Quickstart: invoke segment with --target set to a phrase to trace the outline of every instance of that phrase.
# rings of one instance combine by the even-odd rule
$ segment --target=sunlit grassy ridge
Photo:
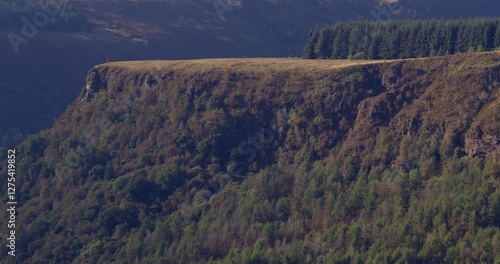
[[[332,69],[356,65],[364,65],[384,62],[384,60],[307,60],[296,58],[243,58],[241,59],[235,58],[229,59],[212,59],[190,60],[147,61],[113,62],[105,64],[106,66],[145,70],[159,70],[168,68],[175,69],[201,70],[211,68],[232,69],[236,71],[273,70],[309,69],[313,70]]]

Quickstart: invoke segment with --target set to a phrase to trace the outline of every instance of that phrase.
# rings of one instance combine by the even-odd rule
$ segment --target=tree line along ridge
[[[312,31],[307,39],[304,50],[303,57],[309,59],[394,59],[437,56],[444,55],[480,51],[491,51],[500,48],[500,18],[477,18],[475,19],[441,20],[406,20],[384,21],[360,21],[339,23],[327,28]]]

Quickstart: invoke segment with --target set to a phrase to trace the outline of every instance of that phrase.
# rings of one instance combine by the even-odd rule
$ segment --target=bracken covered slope
[[[58,120],[53,128],[31,137],[17,147],[18,227],[18,263],[105,263],[113,261],[127,263],[278,263],[423,262],[432,263],[461,261],[496,262],[500,251],[499,129],[500,123],[500,54],[492,52],[400,61],[315,61],[295,59],[236,59],[108,63],[91,68],[81,95]]]

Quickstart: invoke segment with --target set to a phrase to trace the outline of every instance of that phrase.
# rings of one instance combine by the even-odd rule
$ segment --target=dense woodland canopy
[[[17,147],[18,229],[18,255],[15,263],[371,263],[438,263],[449,262],[492,263],[500,261],[500,155],[494,139],[498,139],[500,110],[499,105],[500,57],[497,53],[483,54],[473,53],[445,57],[366,65],[340,69],[315,69],[299,64],[292,71],[275,64],[265,67],[259,63],[249,66],[243,61],[228,65],[198,65],[194,62],[178,63],[170,68],[102,65],[92,70],[82,96],[70,107],[53,128],[31,137]],[[7,247],[1,247],[0,254],[6,255]],[[5,219],[5,210],[0,210],[0,218]],[[6,233],[6,225],[1,225],[0,232]],[[5,165],[0,173],[6,175]]]
[[[500,47],[500,18],[481,18],[480,19],[456,20],[402,20],[382,22],[373,22],[363,21],[339,23],[331,27],[314,31],[310,35],[305,46],[303,57],[309,59],[321,58],[326,59],[392,59],[437,56],[450,54],[480,51],[490,51]]]

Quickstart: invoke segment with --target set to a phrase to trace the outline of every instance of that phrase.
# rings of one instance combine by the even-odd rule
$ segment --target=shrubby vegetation
[[[4,0],[0,2],[0,26],[5,27],[11,27],[20,28],[24,25],[23,16],[31,22],[32,22],[34,13],[41,11],[45,13],[41,2],[46,2],[44,1],[8,0]],[[80,31],[90,31],[92,27],[85,15],[75,9],[71,3],[62,5],[55,16],[50,18],[50,20],[46,27],[46,29],[69,32]]]
[[[392,59],[437,56],[478,51],[490,51],[500,47],[500,18],[482,18],[481,19],[441,20],[399,20],[383,22],[374,22],[362,21],[339,23],[329,28],[314,31],[310,35],[305,46],[303,57],[309,59],[321,58],[326,59]]]
[[[500,261],[500,162],[498,149],[484,150],[483,154],[473,156],[465,142],[474,138],[471,129],[480,128],[483,135],[497,135],[500,56],[493,54],[471,54],[466,55],[328,70],[263,68],[258,65],[242,68],[188,64],[161,70],[101,65],[88,76],[94,94],[84,94],[66,112],[52,129],[30,137],[17,147],[19,202],[19,263],[117,262],[138,263],[431,263],[453,262],[491,263]],[[257,135],[264,127],[273,130],[272,140],[264,140]],[[240,173],[230,173],[236,162],[241,168]]]

